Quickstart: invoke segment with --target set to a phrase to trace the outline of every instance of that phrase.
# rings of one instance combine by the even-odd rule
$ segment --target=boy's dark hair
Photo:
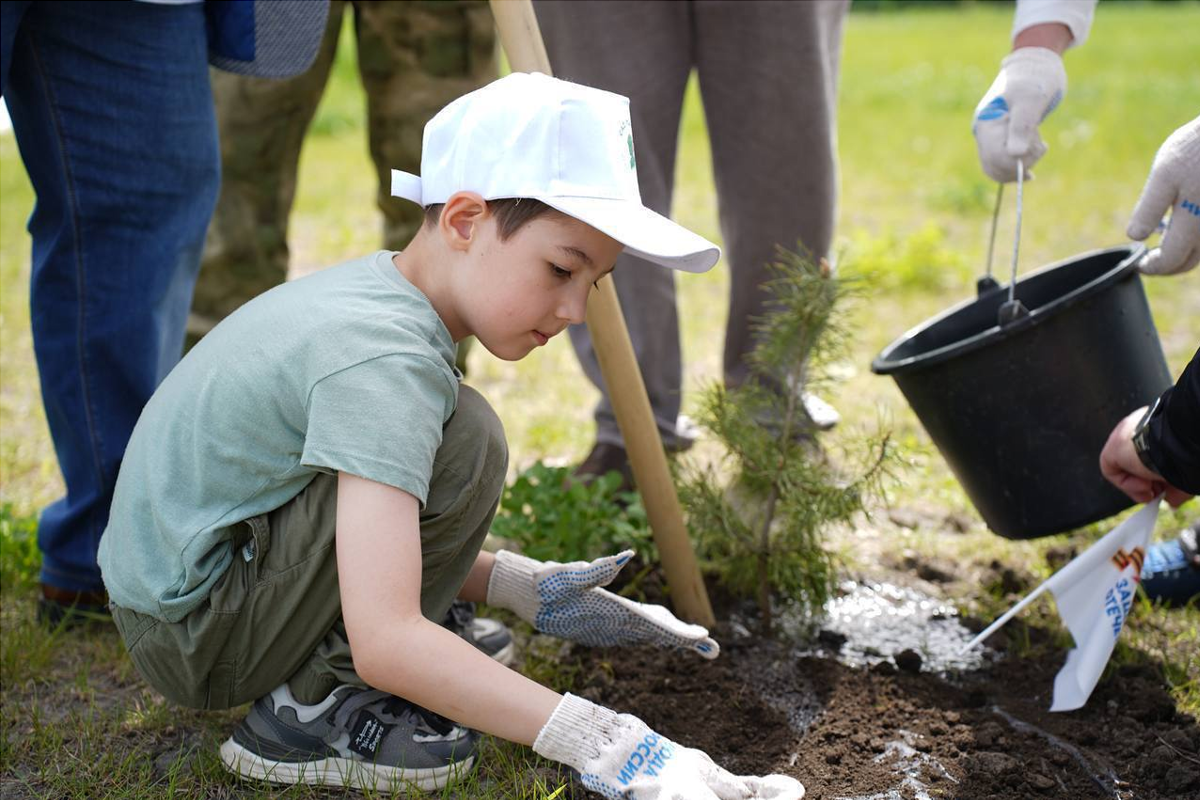
[[[551,213],[562,213],[539,200],[526,198],[499,198],[486,201],[488,206],[496,217],[498,226],[498,234],[501,241],[505,241],[515,234],[522,226],[535,219]],[[432,227],[437,225],[444,204],[440,203],[424,207],[424,225]]]

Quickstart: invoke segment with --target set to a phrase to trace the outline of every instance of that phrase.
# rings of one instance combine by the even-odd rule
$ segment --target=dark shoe
[[[478,734],[404,700],[380,691],[341,685],[320,703],[309,707],[296,702],[286,684],[254,703],[245,719],[220,749],[221,760],[233,774],[283,784],[346,786],[372,792],[394,793],[413,787],[426,791],[440,789],[472,768],[478,741]]]
[[[482,652],[503,665],[511,665],[514,659],[515,651],[511,633],[506,626],[494,619],[475,617],[475,603],[455,600],[452,604],[442,625],[473,645]]]
[[[44,625],[51,628],[72,628],[92,622],[106,622],[111,620],[106,592],[101,591],[85,592],[61,589],[44,583],[41,586],[42,595],[38,600],[37,619]]]
[[[573,477],[586,483],[613,471],[617,472],[621,477],[621,482],[617,488],[617,492],[629,492],[634,491],[633,475],[626,450],[622,446],[605,443],[596,443],[586,458],[572,472]]]
[[[1140,583],[1150,600],[1170,605],[1183,605],[1200,596],[1200,523],[1196,522],[1182,532],[1179,538],[1171,541],[1157,543],[1148,548]]]

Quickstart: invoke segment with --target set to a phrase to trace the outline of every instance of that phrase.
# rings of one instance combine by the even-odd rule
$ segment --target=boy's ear
[[[438,227],[439,232],[451,249],[464,250],[468,249],[478,230],[479,224],[490,216],[490,209],[482,196],[474,192],[462,191],[452,195],[447,200],[440,215]]]

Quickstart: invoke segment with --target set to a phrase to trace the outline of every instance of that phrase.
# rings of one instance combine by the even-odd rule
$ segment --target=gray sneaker
[[[468,772],[473,764],[479,734],[386,692],[343,685],[334,690],[326,700],[311,707],[298,703],[285,684],[254,703],[245,719],[219,750],[223,762],[233,774],[283,784],[304,784],[354,787],[367,791],[392,792],[414,787],[425,791],[439,789]]]
[[[443,626],[455,633],[493,659],[506,666],[512,665],[515,655],[515,649],[511,633],[505,625],[495,619],[475,617],[475,603],[455,600],[443,621]]]

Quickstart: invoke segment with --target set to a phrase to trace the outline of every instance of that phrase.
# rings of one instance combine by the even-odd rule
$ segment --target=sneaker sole
[[[515,659],[515,643],[510,642],[505,647],[490,655],[492,659],[505,666],[511,666]]]
[[[220,748],[221,760],[229,771],[240,777],[257,779],[284,785],[302,784],[356,788],[365,791],[384,791],[391,792],[412,787],[425,791],[438,790],[467,773],[473,767],[474,755],[444,767],[419,769],[408,769],[378,765],[352,759],[336,757],[304,762],[282,762],[265,758],[243,747],[231,738],[225,741]]]

